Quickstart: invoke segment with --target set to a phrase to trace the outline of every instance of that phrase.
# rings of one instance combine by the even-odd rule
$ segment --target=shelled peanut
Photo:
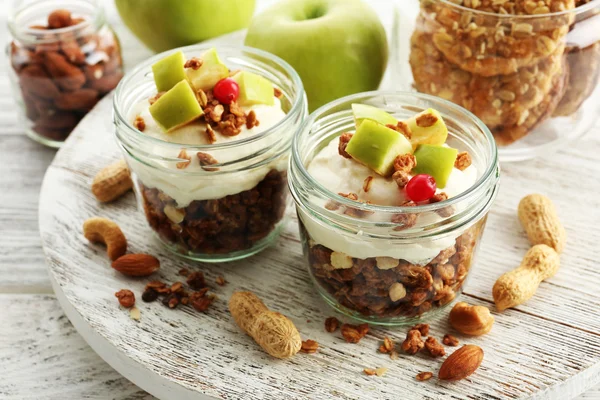
[[[283,315],[269,310],[266,306],[257,296],[250,292],[234,292],[229,302],[229,309],[237,325],[241,328],[249,335],[270,355],[277,358],[288,358],[296,354],[302,348],[302,340],[293,322]]]
[[[103,96],[116,87],[122,76],[122,61],[118,40],[107,26],[96,27],[91,19],[73,17],[68,10],[56,10],[50,14],[46,25],[38,25],[21,28],[27,34],[14,39],[10,46],[10,60],[20,90],[26,117],[32,122],[32,129],[38,134],[51,140],[60,141],[64,140],[81,119]]]

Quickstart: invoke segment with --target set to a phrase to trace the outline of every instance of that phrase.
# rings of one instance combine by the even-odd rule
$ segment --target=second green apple
[[[331,101],[350,94],[378,89],[384,74],[388,57],[388,48],[385,30],[373,9],[364,0],[281,0],[266,11],[254,18],[248,30],[245,44],[268,51],[282,58],[291,64],[301,77],[307,94],[311,111]]]

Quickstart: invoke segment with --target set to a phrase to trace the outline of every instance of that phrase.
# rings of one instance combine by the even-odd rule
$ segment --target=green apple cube
[[[164,131],[169,132],[200,117],[203,113],[195,94],[188,81],[182,80],[171,89],[164,94],[153,104],[149,107],[149,111],[156,122]]]
[[[413,171],[416,174],[427,174],[433,177],[436,181],[437,187],[441,189],[445,188],[449,177],[453,169],[458,152],[456,149],[448,147],[435,145],[423,144],[418,147],[414,153],[414,155],[417,161],[417,165]]]
[[[152,69],[157,90],[161,92],[169,90],[181,81],[186,79],[184,65],[186,61],[184,55],[181,51],[177,51],[153,64]]]
[[[448,131],[447,127],[440,113],[436,110],[430,108],[405,121],[411,131],[412,135],[411,142],[415,148],[421,144],[441,145],[446,142]],[[428,126],[429,123],[433,123],[432,124]]]
[[[215,48],[212,48],[207,51],[200,57],[203,62],[202,66],[196,70],[192,68],[187,68],[186,73],[189,80],[193,87],[197,90],[207,91],[213,89],[217,82],[229,76],[229,69],[221,60]]]
[[[358,128],[365,119],[372,120],[377,122],[383,125],[387,125],[389,124],[396,125],[398,121],[391,115],[383,110],[376,107],[371,106],[362,104],[352,104],[352,108],[356,126]]]
[[[376,122],[371,120],[364,120],[358,128],[346,147],[346,151],[353,159],[370,168],[380,175],[385,176],[390,176],[393,172],[393,164],[396,157],[401,154],[412,153],[412,146],[405,136],[398,132]]]
[[[240,92],[238,102],[241,106],[250,106],[258,104],[274,105],[274,88],[272,83],[267,79],[259,75],[246,71],[242,71],[234,75],[233,79],[239,84]]]

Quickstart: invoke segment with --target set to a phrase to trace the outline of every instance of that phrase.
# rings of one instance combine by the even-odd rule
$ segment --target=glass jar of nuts
[[[115,88],[122,76],[122,62],[120,46],[117,38],[106,22],[103,10],[95,0],[65,1],[51,1],[14,0],[10,13],[8,26],[13,38],[7,50],[12,69],[10,75],[15,98],[20,107],[20,118],[28,136],[39,142],[51,147],[59,147],[78,123],[102,97]]]

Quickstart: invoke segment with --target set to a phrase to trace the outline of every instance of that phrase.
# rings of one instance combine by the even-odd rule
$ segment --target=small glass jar
[[[447,99],[468,109],[481,119],[492,132],[498,145],[501,161],[516,161],[543,155],[564,145],[586,133],[594,124],[600,114],[600,28],[600,0],[590,2],[569,0],[555,1],[549,6],[539,1],[505,2],[488,2],[477,0],[421,0],[419,14],[413,32],[400,32],[399,35],[411,35],[409,60],[415,87],[418,91]],[[578,8],[566,9],[576,3]]]
[[[171,251],[197,261],[221,262],[244,258],[259,252],[274,242],[283,224],[283,219],[288,202],[287,171],[291,140],[307,113],[307,104],[301,80],[292,67],[283,60],[266,52],[246,47],[218,47],[217,52],[229,69],[249,71],[267,77],[281,92],[281,102],[285,117],[269,129],[246,138],[208,145],[190,145],[167,142],[142,133],[132,125],[136,106],[157,92],[150,67],[168,53],[163,53],[146,60],[125,77],[117,88],[114,100],[114,119],[118,142],[131,171],[138,200],[150,227]],[[195,155],[199,153],[209,154],[216,163],[195,171],[177,168],[177,164],[189,162],[182,154]],[[200,56],[211,47],[203,45],[194,45],[181,48],[187,59]]]
[[[59,147],[78,123],[102,97],[115,88],[123,75],[120,45],[116,36],[106,22],[103,9],[95,0],[36,1],[30,0],[14,0],[7,24],[14,39],[6,49],[11,65],[10,77],[15,98],[19,106],[19,117],[27,135],[39,142],[51,147]]]
[[[488,213],[498,189],[499,169],[496,146],[488,128],[471,113],[445,100],[426,95],[404,92],[371,92],[346,97],[320,108],[307,119],[293,143],[289,182],[291,192],[296,204],[305,256],[310,274],[319,294],[335,309],[349,316],[368,323],[391,325],[411,324],[424,317],[433,315],[449,304],[459,294],[472,267]],[[351,107],[352,103],[368,104],[385,110],[400,120],[404,120],[429,107],[440,111],[449,128],[448,145],[470,154],[477,173],[476,183],[469,189],[445,201],[413,207],[380,206],[355,202],[329,190],[308,173],[307,167],[320,150],[342,133],[355,130]]]

